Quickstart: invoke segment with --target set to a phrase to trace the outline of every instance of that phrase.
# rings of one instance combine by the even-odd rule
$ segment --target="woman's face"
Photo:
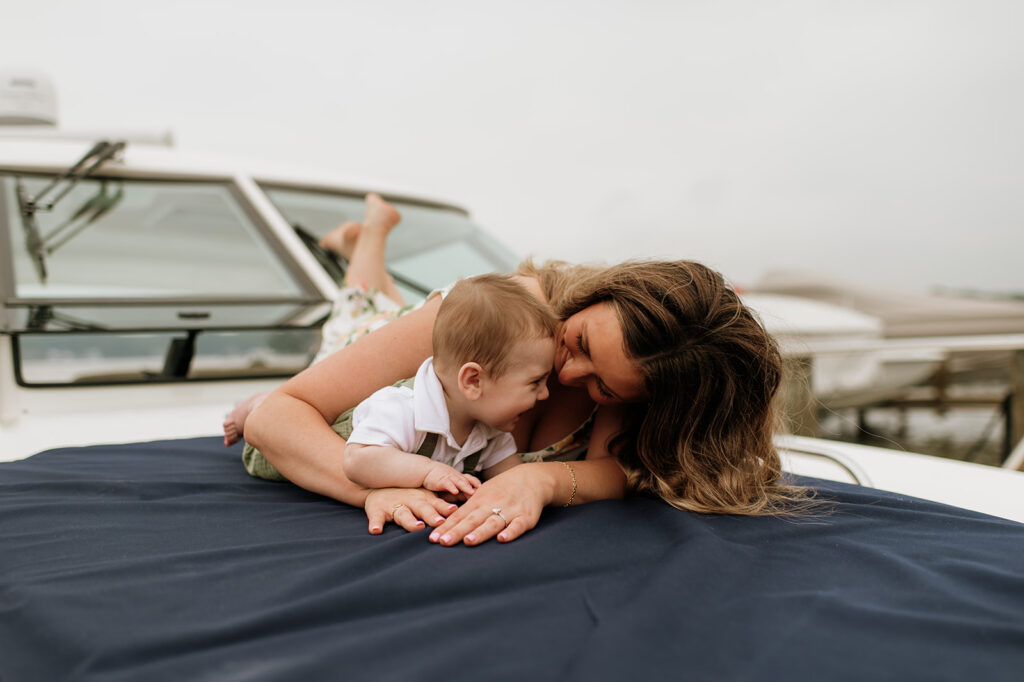
[[[585,387],[595,403],[611,405],[632,402],[643,402],[647,397],[642,374],[636,364],[626,355],[624,339],[617,315],[609,303],[597,303],[573,315],[564,322],[559,333],[554,368],[560,383],[567,386]]]

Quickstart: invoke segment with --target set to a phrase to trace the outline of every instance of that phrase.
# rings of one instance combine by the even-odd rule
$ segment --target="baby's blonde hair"
[[[558,319],[547,305],[539,300],[522,284],[509,275],[487,274],[460,280],[451,290],[442,302],[434,324],[432,341],[435,363],[445,367],[458,367],[468,362],[476,362],[490,375],[496,379],[508,371],[514,359],[512,351],[517,342],[527,339],[554,337],[558,324]]]

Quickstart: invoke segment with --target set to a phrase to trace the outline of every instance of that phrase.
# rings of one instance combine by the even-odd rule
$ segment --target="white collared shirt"
[[[353,431],[347,441],[367,445],[393,446],[405,452],[414,453],[420,448],[428,432],[440,435],[432,459],[447,464],[461,472],[464,458],[482,449],[476,470],[484,470],[517,452],[514,438],[509,434],[477,421],[461,448],[451,433],[449,416],[442,386],[434,370],[432,357],[426,360],[418,369],[412,389],[403,387],[387,387],[379,390],[358,405],[353,412]]]

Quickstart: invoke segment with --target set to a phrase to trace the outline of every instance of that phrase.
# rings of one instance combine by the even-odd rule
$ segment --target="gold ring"
[[[505,516],[501,512],[501,508],[494,508],[491,510],[493,515],[498,515],[504,523],[506,528],[509,526],[509,522]]]
[[[394,516],[400,508],[407,506],[403,503],[399,503],[392,506],[392,515],[394,518]]]

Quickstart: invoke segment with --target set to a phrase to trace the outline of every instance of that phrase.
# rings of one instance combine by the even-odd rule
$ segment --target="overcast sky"
[[[1017,0],[787,1],[520,0],[516,2],[260,0],[54,0],[3,3],[0,68],[25,68],[48,73],[58,89],[61,125],[73,129],[171,129],[182,148],[308,164],[365,184],[367,177],[455,201],[471,209],[478,222],[520,253],[577,260],[665,257],[703,259],[743,286],[772,269],[808,269],[863,283],[918,290],[935,287],[1024,292],[1024,3]]]

